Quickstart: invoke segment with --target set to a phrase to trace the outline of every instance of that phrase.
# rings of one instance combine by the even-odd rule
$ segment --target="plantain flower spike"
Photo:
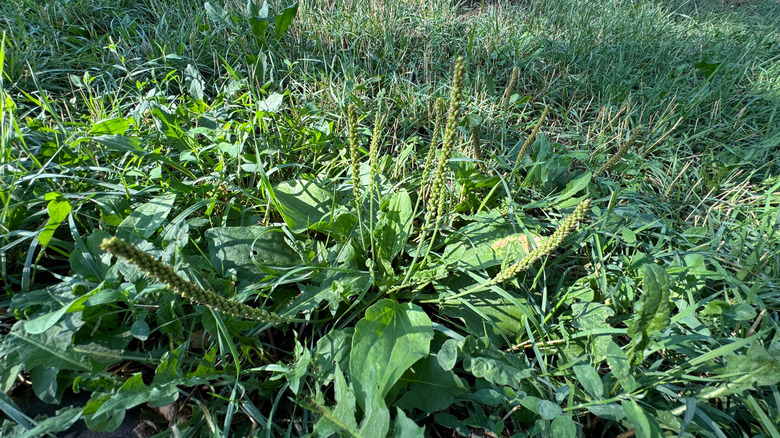
[[[627,141],[621,145],[613,156],[600,168],[595,172],[594,176],[596,176],[611,168],[613,166],[621,159],[626,155],[626,153],[634,147],[643,131],[643,126],[638,126],[634,131]]]
[[[547,255],[556,249],[571,232],[575,230],[583,219],[590,206],[591,200],[587,199],[579,203],[572,214],[561,223],[553,234],[536,248],[516,263],[503,269],[498,275],[489,281],[489,284],[497,284],[508,280],[514,277],[521,272],[526,270],[534,263]]]
[[[441,151],[433,179],[424,222],[425,226],[429,226],[434,225],[443,211],[444,197],[443,189],[447,166],[451,157],[458,131],[457,127],[460,120],[463,91],[463,83],[465,79],[465,63],[462,57],[458,57],[455,63],[450,102]]]
[[[359,161],[359,138],[357,132],[358,127],[357,114],[357,110],[354,104],[350,103],[348,107],[348,131],[350,155],[350,162],[352,175],[353,193],[356,202],[359,207],[360,203],[360,199],[361,195],[360,190]]]
[[[102,241],[101,248],[113,255],[122,258],[135,265],[142,271],[156,280],[166,285],[176,294],[195,303],[206,306],[222,313],[253,320],[276,323],[291,322],[294,320],[274,313],[252,307],[245,304],[227,299],[210,290],[205,290],[196,284],[186,280],[177,274],[174,269],[152,256],[140,250],[133,245],[118,237],[112,237]]]

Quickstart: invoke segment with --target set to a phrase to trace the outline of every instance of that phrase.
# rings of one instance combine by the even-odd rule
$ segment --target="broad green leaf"
[[[488,329],[488,334],[494,342],[499,342],[504,339],[514,340],[523,329],[527,314],[531,312],[525,299],[511,292],[498,290],[491,289],[474,292],[458,300],[447,303],[441,307],[441,312],[449,317],[462,319],[470,333],[484,333]],[[452,274],[441,282],[435,284],[436,289],[442,293],[448,294],[461,292],[477,284],[476,280],[465,274]]]
[[[374,234],[374,239],[379,245],[379,256],[385,260],[392,261],[404,248],[408,239],[412,232],[412,220],[413,208],[410,196],[403,188],[392,195],[382,207]]]
[[[560,415],[554,418],[551,424],[550,434],[551,438],[569,438],[577,436],[577,426],[571,418],[567,415]]]
[[[356,324],[349,364],[351,380],[359,403],[363,409],[364,415],[359,431],[362,436],[385,436],[390,426],[390,415],[383,399],[390,389],[410,366],[420,359],[428,355],[433,334],[432,324],[426,313],[418,306],[411,303],[402,304],[385,298],[367,309],[365,317]]]
[[[492,212],[475,217],[476,221],[462,228],[448,239],[442,258],[443,263],[465,270],[476,270],[499,265],[509,258],[513,260],[521,257],[536,247],[538,237],[526,232],[520,232],[496,212]]]
[[[525,396],[520,402],[521,405],[535,413],[539,414],[540,417],[544,419],[551,420],[563,414],[563,409],[558,405],[548,400],[540,399],[533,396]]]
[[[293,20],[297,14],[299,5],[298,2],[296,2],[286,8],[279,14],[275,18],[275,26],[276,38],[280,39],[285,32],[287,31]]]
[[[267,28],[268,24],[268,19],[255,16],[251,16],[249,20],[253,35],[261,40],[265,40],[265,32]]]
[[[757,385],[766,386],[776,385],[780,380],[780,341],[772,343],[767,350],[757,342],[751,344],[745,356],[734,354],[727,356],[727,361],[726,374],[741,374],[750,375]]]
[[[29,379],[32,383],[33,390],[39,399],[47,403],[56,404],[59,402],[57,377],[60,370],[56,367],[42,366],[33,369],[30,373]]]
[[[446,427],[448,429],[456,431],[459,436],[464,437],[468,437],[472,436],[471,430],[466,426],[459,421],[457,417],[451,414],[447,413],[439,413],[434,416],[434,420],[436,424]]]
[[[247,0],[247,11],[249,16],[262,18],[263,19],[267,18],[269,14],[269,6],[267,0],[263,0],[262,6],[258,6],[258,0]]]
[[[406,410],[419,409],[428,413],[433,413],[441,411],[447,408],[457,399],[470,392],[466,383],[451,371],[443,370],[434,356],[430,356],[415,363],[402,377],[399,384],[409,385],[408,389],[395,405]]]
[[[490,343],[488,338],[476,339],[469,335],[464,342],[462,352],[464,357],[463,366],[465,370],[478,378],[482,378],[494,384],[511,386],[517,388],[521,380],[531,376],[531,372],[517,355],[508,354],[500,350]]]
[[[125,118],[113,118],[111,119],[105,119],[98,122],[90,129],[89,134],[93,136],[104,135],[123,135],[129,128],[129,121]]]
[[[671,280],[665,269],[653,263],[649,263],[642,266],[643,292],[635,306],[633,318],[625,323],[628,325],[627,334],[632,340],[633,348],[632,352],[641,361],[643,349],[648,345],[652,333],[662,330],[669,324],[671,311],[670,288]]]
[[[250,227],[221,227],[208,229],[204,234],[208,242],[209,252],[212,265],[223,277],[230,278],[233,270],[241,284],[246,284],[258,281],[265,277],[270,270],[293,267],[302,264],[301,258],[297,253],[287,242],[284,234],[280,229],[268,228],[260,226]]]
[[[354,392],[346,380],[341,370],[337,364],[334,374],[334,389],[336,405],[332,411],[330,416],[325,415],[321,415],[315,425],[315,431],[318,436],[328,436],[340,431],[344,432],[342,436],[350,435],[354,436],[358,429],[358,426],[355,418],[356,406],[356,400]]]
[[[74,274],[91,281],[99,283],[105,279],[106,274],[111,266],[111,255],[100,248],[102,241],[107,238],[111,237],[108,233],[102,230],[96,230],[82,241],[80,237],[76,238],[76,245],[69,258],[70,266]]]
[[[188,64],[184,72],[185,83],[187,86],[187,90],[190,96],[196,100],[201,101],[203,100],[203,96],[205,85],[202,77],[196,66]]]
[[[27,370],[31,370],[39,366],[44,366],[77,371],[91,371],[92,367],[87,356],[76,352],[71,345],[71,339],[75,329],[62,325],[56,325],[41,333],[37,334],[28,333],[25,329],[22,322],[18,322],[11,331],[3,338],[3,351],[8,359],[12,359],[17,363],[24,363]]]
[[[569,182],[561,193],[555,200],[555,203],[559,204],[577,194],[581,191],[587,187],[591,180],[592,176],[592,172],[585,172]]]
[[[664,436],[656,420],[646,412],[633,400],[623,400],[621,404],[628,420],[636,427],[636,434],[637,438],[661,438]]]
[[[709,63],[707,59],[703,59],[693,64],[698,72],[704,76],[708,80],[713,76],[720,66],[721,66],[722,62],[710,62]]]
[[[223,152],[227,154],[232,158],[237,158],[240,153],[241,145],[236,143],[231,143],[223,142],[218,144],[218,149]]]
[[[311,351],[296,340],[294,353],[295,357],[295,364],[287,375],[287,379],[289,386],[293,393],[297,395],[300,388],[306,376],[311,359]]]
[[[214,4],[210,2],[204,2],[204,8],[209,19],[215,22],[215,23],[227,26],[230,24],[229,19],[229,14],[222,7],[217,4]]]
[[[572,314],[572,325],[579,330],[587,330],[611,327],[605,320],[615,314],[614,310],[604,304],[591,302],[580,302],[571,304]]]
[[[615,343],[610,339],[607,348],[607,355],[606,360],[611,369],[613,374],[626,392],[629,393],[633,392],[637,386],[635,381],[630,371],[630,364],[626,353]]]
[[[334,202],[332,194],[311,181],[299,180],[293,180],[280,183],[274,187],[274,192],[277,208],[287,224],[293,232],[303,232],[314,224],[331,221],[331,209]]]
[[[75,299],[53,312],[47,313],[25,323],[24,327],[27,332],[31,334],[38,334],[43,333],[59,321],[65,313],[82,310],[86,301],[97,292],[97,288],[88,294]]]
[[[573,368],[577,380],[582,386],[594,399],[599,400],[603,398],[604,386],[598,372],[590,365],[575,365]]]
[[[448,371],[452,370],[457,362],[458,354],[458,350],[459,342],[453,339],[449,339],[444,342],[437,355],[437,359],[439,364],[443,370]]]
[[[148,403],[154,407],[166,406],[176,401],[178,397],[178,389],[175,384],[157,385],[146,386],[143,382],[142,373],[137,373],[126,381],[115,395],[114,395],[99,408],[95,413],[96,417],[117,410],[126,410],[143,403]]]
[[[756,315],[756,309],[751,305],[744,303],[738,303],[734,305],[722,300],[714,300],[707,303],[701,314],[709,316],[721,316],[721,315],[736,321],[750,321],[755,319]]]
[[[606,319],[614,315],[614,310],[604,304],[591,302],[579,302],[571,304],[572,314],[572,325],[581,331],[607,328],[611,328]],[[589,341],[589,351],[599,360],[603,358],[606,354],[607,345],[610,340],[610,336],[593,336]]]
[[[91,398],[87,403],[83,410],[83,418],[88,428],[93,431],[106,432],[112,432],[117,429],[124,419],[126,410],[124,409],[119,409],[109,412],[96,414],[100,407],[113,397],[113,394],[93,392]]]
[[[622,406],[618,404],[614,403],[609,403],[607,404],[591,405],[585,408],[596,416],[603,419],[614,421],[618,421],[625,418],[625,413]]]
[[[726,396],[742,392],[756,385],[761,386],[773,386],[780,383],[780,342],[774,342],[767,350],[756,342],[752,342],[746,354],[730,354],[726,356],[727,365],[722,373],[727,377],[726,382],[717,386],[707,387],[699,394],[699,398],[706,399]]]
[[[55,416],[47,418],[44,420],[39,422],[36,426],[17,438],[35,438],[57,433],[66,430],[80,418],[82,414],[82,408],[78,407],[67,407],[56,412]]]
[[[410,366],[420,359],[428,355],[433,333],[432,324],[426,313],[418,306],[411,303],[398,303],[388,299],[382,299],[367,309],[365,317],[356,324],[352,344],[349,367],[352,381],[359,403],[365,403],[367,399],[368,387],[375,387],[380,397],[384,396]]]
[[[365,399],[363,406],[364,416],[359,426],[358,435],[366,437],[385,437],[390,428],[390,413],[384,400],[384,396],[380,391],[380,387],[369,384],[365,386]],[[376,373],[377,368],[373,367],[368,377],[370,381],[374,381],[374,377],[381,373]]]
[[[149,155],[149,152],[145,150],[140,146],[140,142],[135,138],[126,137],[122,135],[101,135],[89,138],[90,139],[113,151],[124,153],[131,153],[137,156],[143,157]]]
[[[353,328],[348,328],[343,330],[334,329],[329,331],[325,336],[321,337],[318,341],[312,357],[312,368],[316,374],[323,376],[323,384],[328,383],[332,377],[334,368],[347,369],[352,340]]]
[[[176,349],[165,353],[155,371],[155,375],[152,382],[155,385],[163,386],[170,383],[181,384],[184,379],[184,374],[182,370],[182,362],[186,349],[186,344],[184,344]]]
[[[423,438],[425,435],[425,427],[420,427],[412,420],[408,418],[402,410],[398,407],[395,422],[394,438]]]
[[[141,341],[147,340],[150,334],[150,328],[148,324],[143,320],[137,320],[132,324],[131,329],[131,334],[137,339]]]
[[[166,195],[157,197],[135,209],[128,217],[124,219],[117,229],[116,236],[129,241],[133,241],[139,239],[147,239],[164,224],[166,218],[172,209],[176,196],[174,195]]]
[[[262,101],[257,104],[257,108],[261,111],[269,113],[275,113],[279,112],[282,107],[283,101],[283,95],[278,93],[272,93]]]
[[[38,238],[40,243],[44,246],[48,246],[56,230],[63,221],[67,218],[71,211],[70,203],[58,193],[54,192],[46,195],[46,198],[52,198],[47,205],[47,211],[49,218],[44,228],[40,233]]]

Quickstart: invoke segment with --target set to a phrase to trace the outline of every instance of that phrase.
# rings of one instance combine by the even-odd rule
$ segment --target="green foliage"
[[[40,436],[80,427],[111,434],[125,421],[174,436],[648,436],[778,436],[780,224],[780,210],[778,2],[761,0],[724,9],[725,2],[470,2],[373,1],[369,2],[149,1],[74,0],[66,2],[0,1],[0,284],[0,403],[2,436]],[[53,408],[38,416],[31,406]]]
[[[628,328],[627,333],[632,341],[632,353],[638,356],[638,360],[642,359],[643,351],[650,341],[651,335],[666,328],[670,322],[671,307],[670,294],[670,277],[663,268],[655,264],[644,264],[642,268],[643,291],[640,299],[636,302],[632,319],[626,322]]]

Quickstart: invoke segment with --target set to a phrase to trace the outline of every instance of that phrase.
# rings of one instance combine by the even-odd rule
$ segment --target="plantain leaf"
[[[444,370],[433,355],[417,362],[405,373],[400,382],[409,385],[408,391],[397,401],[396,405],[408,411],[416,408],[428,413],[434,413],[446,409],[458,398],[470,392],[466,382],[449,370]]]
[[[66,430],[78,420],[82,414],[82,408],[76,407],[68,407],[57,411],[55,416],[44,419],[46,420],[41,421],[33,428],[16,438],[32,438],[44,436],[48,434],[52,434]]]
[[[508,354],[493,346],[488,338],[477,339],[468,335],[461,350],[464,356],[463,366],[465,370],[477,377],[499,385],[505,385],[519,388],[519,382],[523,379],[531,376],[531,372],[517,355]]]
[[[643,293],[636,304],[633,318],[625,323],[628,327],[627,332],[632,341],[632,352],[633,358],[641,361],[643,359],[642,352],[649,342],[651,334],[664,329],[669,324],[671,311],[670,286],[671,280],[665,269],[653,263],[642,265]]]
[[[631,374],[630,364],[626,354],[614,341],[609,340],[606,359],[612,371],[613,376],[617,378],[620,384],[627,393],[633,392],[636,388],[636,382]]]
[[[44,246],[48,246],[56,230],[63,221],[67,218],[71,211],[71,207],[68,201],[60,194],[56,192],[46,193],[46,199],[50,201],[47,205],[47,211],[49,218],[44,228],[40,233],[38,237],[40,243]]]
[[[384,436],[389,429],[390,415],[384,400],[389,390],[401,377],[406,370],[420,359],[428,356],[433,335],[432,322],[424,311],[418,306],[411,303],[399,303],[385,298],[367,309],[365,317],[356,324],[352,344],[349,366],[351,380],[354,387],[357,401],[363,409],[364,417],[360,427],[360,434],[364,436]]]
[[[348,432],[353,432],[359,430],[355,418],[356,404],[356,400],[354,392],[351,386],[347,382],[338,364],[336,364],[334,375],[334,389],[336,404],[330,415],[322,415],[315,424],[315,435],[327,437],[339,431]]]
[[[397,412],[395,423],[395,430],[393,436],[395,438],[422,438],[426,435],[424,433],[425,427],[420,427],[412,420],[407,417],[403,411],[399,408]]]
[[[550,435],[553,438],[562,438],[577,437],[577,427],[573,420],[567,415],[559,415],[553,420],[551,424]]]
[[[229,278],[231,269],[235,272],[241,284],[259,281],[266,276],[268,270],[281,267],[283,268],[301,265],[301,260],[296,251],[289,245],[280,229],[268,228],[259,226],[249,227],[218,227],[207,230],[204,234],[208,242],[209,253],[212,264],[222,275]]]
[[[664,436],[656,420],[645,411],[633,400],[624,400],[621,404],[628,420],[636,427],[636,434],[637,438],[661,438]]]
[[[448,239],[442,259],[443,263],[465,270],[476,270],[499,265],[508,257],[513,258],[518,258],[533,250],[536,246],[538,237],[527,232],[521,232],[515,229],[516,225],[510,223],[496,212],[490,212],[474,216],[475,221],[459,230]]]
[[[313,182],[302,180],[291,180],[279,184],[274,187],[274,194],[278,210],[287,224],[293,232],[302,232],[316,224],[331,221],[331,207],[334,201],[331,193]]]
[[[392,261],[404,248],[408,239],[412,232],[413,206],[409,195],[406,190],[402,189],[393,194],[383,206],[379,214],[379,218],[374,233],[375,240],[379,243],[379,257],[385,260]]]
[[[143,382],[143,378],[141,373],[137,373],[126,381],[115,395],[109,399],[95,412],[95,416],[107,414],[117,410],[126,410],[143,403],[148,403],[154,407],[166,406],[176,401],[178,397],[178,389],[175,384],[156,385],[146,386]]]
[[[27,332],[22,322],[18,322],[8,334],[3,338],[2,350],[5,355],[4,359],[14,363],[23,363],[28,371],[40,366],[44,366],[77,371],[91,371],[92,367],[87,356],[76,352],[71,345],[71,338],[75,330],[62,323],[53,326],[43,332],[34,334]]]
[[[297,14],[299,5],[298,2],[296,2],[286,8],[279,14],[275,18],[275,28],[276,38],[280,39],[285,32],[287,31],[293,20]]]
[[[157,197],[135,209],[128,217],[124,219],[117,229],[116,236],[129,241],[148,238],[164,224],[166,218],[172,209],[176,196],[174,195],[166,195]]]
[[[405,371],[418,360],[428,355],[433,334],[432,323],[426,313],[418,306],[411,303],[398,303],[385,298],[367,309],[365,317],[356,324],[355,333],[352,339],[352,349],[349,366],[351,378],[360,404],[366,400],[367,387],[372,386],[376,387],[382,396],[386,395],[392,385],[399,380]],[[372,373],[376,375],[373,379],[369,378]]]

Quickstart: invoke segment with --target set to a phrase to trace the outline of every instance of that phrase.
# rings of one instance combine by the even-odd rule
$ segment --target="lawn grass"
[[[780,436],[780,314],[780,3],[773,1],[507,1],[333,0],[273,1],[268,9],[252,1],[21,1],[0,3],[0,184],[0,269],[4,293],[0,301],[0,409],[5,414],[0,436],[41,436],[79,424],[104,433],[116,429],[128,409],[140,407],[151,434],[162,436],[493,436]],[[58,414],[31,419],[31,404],[56,405]],[[73,392],[89,394],[87,406],[63,405]],[[139,256],[114,235],[159,261]]]

